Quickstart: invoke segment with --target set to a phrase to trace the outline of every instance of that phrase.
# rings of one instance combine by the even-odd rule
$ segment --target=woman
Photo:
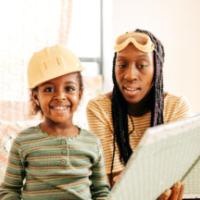
[[[90,101],[87,108],[88,121],[91,130],[100,137],[103,146],[106,164],[106,170],[112,186],[115,183],[131,155],[134,151],[147,128],[184,118],[189,115],[189,107],[183,98],[172,95],[163,91],[163,77],[164,49],[160,41],[152,34],[149,31],[137,30],[133,32],[128,32],[118,37],[115,46],[115,53],[113,61],[113,81],[114,85],[112,93],[105,94]],[[162,195],[159,199],[182,199],[183,186],[179,183]]]

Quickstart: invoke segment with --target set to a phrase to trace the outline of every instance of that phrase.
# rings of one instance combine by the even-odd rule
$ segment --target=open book
[[[119,181],[114,186],[111,193],[110,199],[115,200],[156,200],[157,197],[176,182],[182,180],[185,184],[185,191],[188,197],[200,197],[200,124],[200,115],[198,115],[193,117],[175,122],[154,127],[147,130],[137,148],[132,155],[125,168]]]

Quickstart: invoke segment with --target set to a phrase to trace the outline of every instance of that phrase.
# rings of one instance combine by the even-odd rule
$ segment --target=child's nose
[[[66,94],[63,92],[61,91],[59,91],[55,94],[54,98],[58,100],[65,100],[66,98]]]

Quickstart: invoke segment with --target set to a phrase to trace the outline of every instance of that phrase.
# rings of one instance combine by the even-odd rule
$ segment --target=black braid
[[[122,155],[123,154],[121,161],[126,163],[128,160],[132,152],[132,148],[131,150],[129,143],[128,130],[128,121],[127,108],[127,104],[120,91],[117,85],[114,69],[116,57],[116,52],[113,61],[113,70],[112,75],[114,86],[112,94],[112,112],[113,126],[116,140],[120,150],[120,155],[122,151]]]
[[[113,61],[113,67],[112,76],[114,85],[112,93],[112,118],[114,133],[114,140],[116,140],[119,150],[122,163],[126,164],[128,160],[132,153],[132,150],[129,143],[128,125],[127,103],[120,91],[116,80],[115,73],[115,66],[116,58],[117,54],[115,53]],[[160,41],[151,33],[147,31],[137,29],[136,32],[142,32],[148,35],[151,39],[155,46],[155,49],[153,53],[154,67],[154,73],[153,84],[151,93],[152,93],[153,104],[151,107],[151,127],[158,125],[163,123],[163,109],[164,105],[163,88],[163,71],[162,71],[164,59],[164,48]],[[112,160],[111,173],[112,175],[113,164]],[[113,159],[115,153],[113,151]]]
[[[161,124],[163,124],[163,113],[164,103],[163,84],[163,66],[165,54],[164,52],[164,48],[160,41],[151,33],[148,31],[137,29],[136,32],[142,32],[148,35],[151,39],[155,46],[155,49],[153,53],[154,61],[154,76],[153,89],[152,87],[153,93],[153,101],[151,101],[155,104],[152,106],[151,115],[151,127]]]

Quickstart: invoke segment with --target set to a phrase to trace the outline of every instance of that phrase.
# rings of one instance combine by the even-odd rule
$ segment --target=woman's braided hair
[[[121,161],[126,164],[129,158],[132,153],[132,150],[129,143],[128,124],[128,120],[127,103],[120,91],[116,80],[115,73],[115,65],[117,53],[115,53],[113,61],[113,67],[112,76],[114,85],[112,95],[112,119],[114,131],[113,149],[113,154],[111,170],[111,174],[112,174],[115,152],[115,141],[116,141],[119,149]],[[164,48],[160,41],[151,33],[148,31],[137,29],[136,28],[135,32],[141,32],[147,34],[151,39],[155,46],[155,50],[153,52],[154,70],[153,85],[151,91],[152,104],[151,107],[151,127],[158,125],[163,123],[163,104],[164,100],[163,91],[163,66],[165,53],[164,52]]]

